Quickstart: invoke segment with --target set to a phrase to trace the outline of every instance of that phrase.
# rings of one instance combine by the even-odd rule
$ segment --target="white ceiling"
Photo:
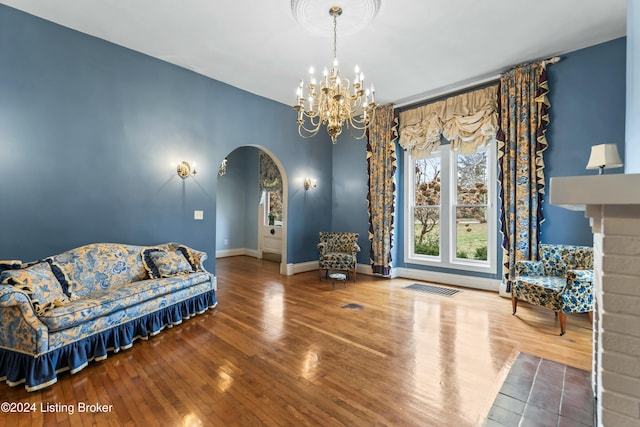
[[[349,0],[313,0],[317,3],[326,3],[326,9],[335,4],[343,6],[344,14],[338,21],[338,52],[342,73],[350,77],[356,61],[364,72],[366,81],[375,83],[378,102],[402,104],[493,76],[515,64],[564,53],[626,35],[626,0],[382,0],[379,12],[366,29],[354,34],[341,36],[341,18],[347,24]],[[0,2],[48,20],[175,64],[258,95],[291,105],[295,102],[295,91],[300,78],[306,78],[310,64],[320,71],[332,61],[332,34],[321,35],[307,30],[293,18],[290,1],[232,0],[2,0]]]

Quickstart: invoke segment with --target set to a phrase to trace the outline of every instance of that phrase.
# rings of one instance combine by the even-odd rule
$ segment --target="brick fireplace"
[[[584,210],[590,222],[594,236],[594,257],[596,310],[594,314],[593,337],[593,368],[592,381],[596,406],[596,426],[640,426],[640,174],[609,175],[551,178],[551,204],[575,210]]]

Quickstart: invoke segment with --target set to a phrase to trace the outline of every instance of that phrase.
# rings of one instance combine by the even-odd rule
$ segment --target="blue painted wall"
[[[315,246],[318,231],[331,228],[331,186],[318,187],[311,201],[305,194],[301,182],[310,171],[330,171],[332,162],[331,145],[328,137],[319,134],[312,143],[300,139],[295,128],[295,112],[289,106],[268,100],[164,62],[0,5],[0,148],[3,154],[3,165],[0,169],[0,194],[3,204],[0,214],[0,259],[32,260],[57,253],[85,243],[107,241],[150,245],[168,241],[178,241],[210,253],[207,268],[214,271],[217,169],[223,158],[239,146],[262,145],[280,159],[293,185],[289,192],[289,221],[288,262],[295,263],[318,259]],[[198,176],[183,180],[174,171],[181,160],[198,161]],[[204,211],[204,221],[194,221],[192,212],[197,209]]]
[[[637,1],[631,0],[627,0],[627,58],[626,81],[627,86],[626,91],[626,138],[625,142],[626,150],[625,169],[625,173],[640,173],[640,63],[640,7]]]
[[[548,194],[550,177],[589,175],[597,174],[597,170],[585,170],[592,146],[605,143],[616,143],[623,162],[625,157],[625,108],[626,38],[618,39],[562,55],[562,61],[548,67],[548,75],[550,87],[550,124],[547,134],[549,146],[545,153],[545,174]],[[549,204],[547,196],[543,205],[543,211],[546,219],[541,228],[541,238],[544,243],[561,243],[585,245],[592,245],[592,231],[583,212],[571,211]],[[623,168],[605,170],[605,173],[623,173]]]
[[[243,147],[235,151],[241,150],[245,158],[240,160],[244,163],[244,176],[245,188],[235,195],[236,199],[244,196],[244,204],[246,205],[244,231],[245,235],[243,246],[238,246],[249,249],[258,250],[258,233],[257,212],[259,204],[261,192],[259,190],[259,162],[260,150],[254,147]],[[233,203],[232,199],[229,203]]]
[[[358,140],[351,137],[345,129],[338,142],[333,148],[333,174],[332,191],[333,195],[332,210],[332,231],[357,232],[359,236],[358,243],[361,249],[358,255],[358,263],[370,265],[370,242],[368,236],[369,221],[367,196],[368,192],[368,180],[366,150],[367,143],[365,139]]]
[[[228,162],[227,174],[219,177],[217,185],[216,240],[216,250],[245,249],[258,250],[257,209],[260,195],[258,186],[259,156],[259,150],[254,147],[240,147],[227,156]]]

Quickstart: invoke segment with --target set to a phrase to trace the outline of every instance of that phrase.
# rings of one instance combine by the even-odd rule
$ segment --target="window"
[[[265,190],[263,194],[264,217],[263,220],[264,225],[282,225],[282,191],[273,191],[273,192]]]
[[[426,157],[413,157],[409,149],[405,153],[405,182],[406,186],[405,209],[405,262],[483,272],[494,272],[496,264],[496,216],[494,199],[496,183],[495,150],[493,146],[482,148],[471,154],[463,154],[450,150],[450,145],[444,145]]]

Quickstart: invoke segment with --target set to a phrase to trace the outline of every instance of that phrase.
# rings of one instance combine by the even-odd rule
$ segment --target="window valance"
[[[413,154],[418,156],[428,154],[439,146],[441,135],[451,142],[451,149],[458,149],[462,154],[472,153],[495,138],[498,129],[497,118],[497,85],[495,85],[459,95],[399,113],[399,143],[405,149],[412,150]]]

